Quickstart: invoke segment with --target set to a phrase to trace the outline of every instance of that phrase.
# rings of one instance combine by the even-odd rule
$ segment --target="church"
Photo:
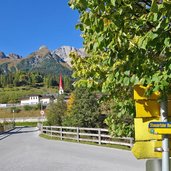
[[[60,72],[59,83],[59,92],[60,96],[62,94],[64,94],[63,83],[62,78],[62,74]]]

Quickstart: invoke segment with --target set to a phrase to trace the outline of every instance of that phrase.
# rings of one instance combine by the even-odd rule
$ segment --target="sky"
[[[0,51],[4,52],[7,56],[10,53],[14,53],[20,55],[24,57],[33,52],[37,50],[40,46],[45,45],[51,50],[53,50],[62,46],[72,46],[77,48],[81,48],[83,43],[81,36],[81,32],[75,29],[75,25],[79,22],[79,15],[77,11],[71,9],[68,5],[68,0],[0,0]]]

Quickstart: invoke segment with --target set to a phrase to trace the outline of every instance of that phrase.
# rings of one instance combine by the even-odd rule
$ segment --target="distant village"
[[[18,106],[33,105],[40,104],[44,105],[48,105],[48,104],[56,101],[58,96],[59,95],[64,94],[64,91],[62,79],[62,74],[60,74],[59,83],[59,89],[57,94],[56,95],[52,94],[47,94],[43,95],[37,94],[32,94],[24,97],[20,99],[20,104],[0,104],[0,107],[5,107]]]
[[[21,105],[29,105],[40,104],[38,103],[45,105],[49,104],[50,103],[55,101],[57,97],[58,96],[50,95],[40,95],[32,94],[34,95],[30,95],[21,99]],[[64,91],[62,81],[62,74],[60,74],[59,83],[59,91],[58,93],[59,95],[64,93]]]

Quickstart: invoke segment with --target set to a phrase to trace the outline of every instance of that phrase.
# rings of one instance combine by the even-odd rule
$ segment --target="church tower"
[[[64,93],[62,79],[62,74],[60,72],[59,85],[59,94],[63,94]]]

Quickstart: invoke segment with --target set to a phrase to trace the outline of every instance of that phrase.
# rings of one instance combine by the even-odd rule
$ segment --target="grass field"
[[[27,111],[23,110],[22,110],[19,112],[15,113],[14,111],[14,114],[11,110],[11,108],[0,108],[0,118],[13,118],[13,114],[15,118],[28,117],[40,117],[40,110],[33,110],[35,109]]]
[[[42,95],[43,94],[52,94],[58,92],[57,87],[53,88],[39,87],[36,88],[27,86],[25,87],[20,87],[4,88],[0,88],[0,103],[19,103],[21,98],[31,94],[38,94]]]
[[[22,126],[35,127],[37,126],[37,122],[17,122],[16,121],[15,126]]]

